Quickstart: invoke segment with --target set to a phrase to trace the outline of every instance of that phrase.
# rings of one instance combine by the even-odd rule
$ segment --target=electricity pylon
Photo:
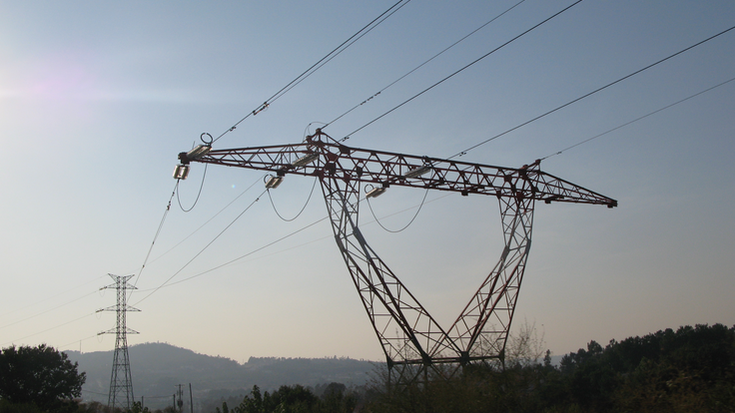
[[[116,328],[98,334],[116,334],[116,340],[108,400],[108,406],[114,409],[118,407],[128,411],[133,406],[134,396],[127,341],[127,334],[138,334],[138,332],[126,327],[126,313],[130,311],[136,312],[140,310],[127,305],[127,289],[136,289],[135,286],[128,284],[128,280],[135,275],[119,276],[107,274],[116,282],[103,288],[117,289],[117,304],[97,311],[115,311],[117,315]]]
[[[535,201],[605,205],[610,208],[617,206],[617,201],[541,171],[540,160],[517,169],[348,147],[318,130],[299,144],[213,150],[208,143],[179,154],[181,164],[176,167],[174,178],[185,179],[191,161],[274,172],[266,184],[266,188],[276,188],[287,174],[313,176],[319,179],[337,244],[386,357],[390,375],[396,374],[397,383],[410,383],[431,371],[442,376],[453,375],[461,366],[492,359],[502,360],[530,248]],[[473,194],[495,196],[499,201],[505,245],[498,262],[456,320],[448,329],[443,329],[367,243],[359,228],[360,186],[367,183],[364,197],[377,197],[391,186],[400,186]]]

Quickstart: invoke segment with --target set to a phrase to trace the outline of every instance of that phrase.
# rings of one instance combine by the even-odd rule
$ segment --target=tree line
[[[391,412],[467,412],[616,413],[620,412],[661,413],[735,412],[735,327],[729,328],[720,324],[682,327],[676,330],[667,329],[641,337],[632,337],[619,342],[612,339],[605,347],[592,340],[586,348],[565,355],[559,366],[552,365],[549,352],[539,363],[527,363],[523,360],[506,360],[505,368],[489,365],[480,365],[465,369],[461,376],[448,380],[433,380],[425,384],[418,384],[402,389],[396,388],[383,390],[371,403],[369,411],[376,413]]]
[[[552,364],[550,352],[538,352],[540,342],[534,335],[534,331],[526,329],[510,340],[505,362],[467,366],[456,376],[448,379],[437,373],[429,380],[406,385],[389,385],[387,370],[377,371],[371,384],[361,389],[351,389],[339,396],[342,403],[323,404],[307,388],[282,386],[276,393],[262,395],[257,387],[238,405],[230,409],[225,403],[213,413],[312,412],[344,413],[357,411],[375,413],[506,413],[621,413],[625,412],[662,413],[735,412],[735,328],[716,324],[679,327],[676,331],[668,329],[640,337],[632,337],[619,342],[613,339],[604,347],[595,341],[590,341],[586,348],[565,355],[558,366]]]
[[[205,413],[349,413],[353,412],[388,413],[492,413],[499,412],[582,413],[735,412],[735,328],[716,324],[679,327],[621,341],[611,340],[605,347],[591,340],[585,348],[565,355],[558,366],[551,363],[550,352],[538,352],[540,343],[529,329],[510,340],[504,363],[472,364],[448,379],[437,374],[429,380],[406,385],[390,385],[385,370],[376,369],[370,384],[349,388],[335,382],[313,390],[299,385],[283,386],[274,391],[262,392],[256,385],[240,400],[223,401],[221,406],[211,408]],[[39,413],[43,412],[80,413],[102,413],[110,410],[99,403],[81,404],[78,399],[86,376],[62,354],[47,346],[17,348],[13,346],[0,352],[0,413]],[[130,413],[147,413],[148,409],[136,404]]]

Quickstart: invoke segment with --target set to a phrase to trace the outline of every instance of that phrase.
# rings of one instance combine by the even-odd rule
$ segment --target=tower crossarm
[[[579,203],[605,205],[611,208],[617,206],[617,201],[542,171],[539,167],[540,161],[518,168],[503,167],[429,157],[347,147],[333,140],[322,132],[318,131],[299,144],[278,145],[230,149],[211,150],[201,156],[191,156],[182,152],[179,157],[184,165],[192,161],[239,167],[273,172],[279,176],[291,174],[325,177],[336,177],[345,181],[357,181],[381,188],[400,186],[458,192],[464,195],[476,194],[544,201],[546,203],[556,202]]]

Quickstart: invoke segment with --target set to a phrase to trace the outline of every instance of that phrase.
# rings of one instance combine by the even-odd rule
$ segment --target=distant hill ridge
[[[232,396],[245,396],[254,384],[265,390],[276,389],[282,385],[300,384],[306,386],[337,382],[348,386],[364,384],[378,363],[369,361],[346,358],[317,358],[250,357],[247,363],[241,364],[229,358],[200,354],[191,350],[160,342],[139,344],[129,347],[129,352],[135,397],[138,401],[144,396],[146,405],[156,409],[158,403],[162,407],[168,405],[179,384],[191,384],[195,399],[204,400],[225,399]],[[81,353],[77,351],[66,351],[70,359],[79,363],[79,370],[87,373],[87,379],[82,396],[85,401],[96,400],[106,404],[110,381],[113,355],[112,351]]]

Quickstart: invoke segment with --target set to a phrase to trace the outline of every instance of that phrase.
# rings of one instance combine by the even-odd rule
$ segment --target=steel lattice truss
[[[127,290],[137,288],[127,283],[135,275],[119,276],[107,274],[116,282],[104,288],[117,289],[117,304],[98,311],[116,311],[116,328],[98,334],[116,334],[116,340],[108,398],[108,406],[113,408],[131,409],[135,400],[133,390],[131,369],[128,351],[127,334],[137,334],[138,332],[126,327],[126,314],[130,311],[141,311],[127,304]]]
[[[465,365],[475,360],[502,359],[529,251],[535,201],[579,203],[605,205],[611,208],[617,206],[617,201],[541,171],[538,162],[518,168],[508,168],[427,157],[345,147],[318,130],[302,143],[234,149],[211,150],[202,154],[182,153],[178,156],[185,166],[191,161],[270,171],[281,177],[287,174],[314,176],[319,178],[337,244],[390,366],[401,365],[418,365],[423,367],[407,371],[417,372],[424,367],[444,364]],[[456,320],[447,330],[443,329],[367,243],[358,226],[362,184],[376,192],[392,186],[401,186],[495,196],[499,200],[505,243],[500,259]]]

